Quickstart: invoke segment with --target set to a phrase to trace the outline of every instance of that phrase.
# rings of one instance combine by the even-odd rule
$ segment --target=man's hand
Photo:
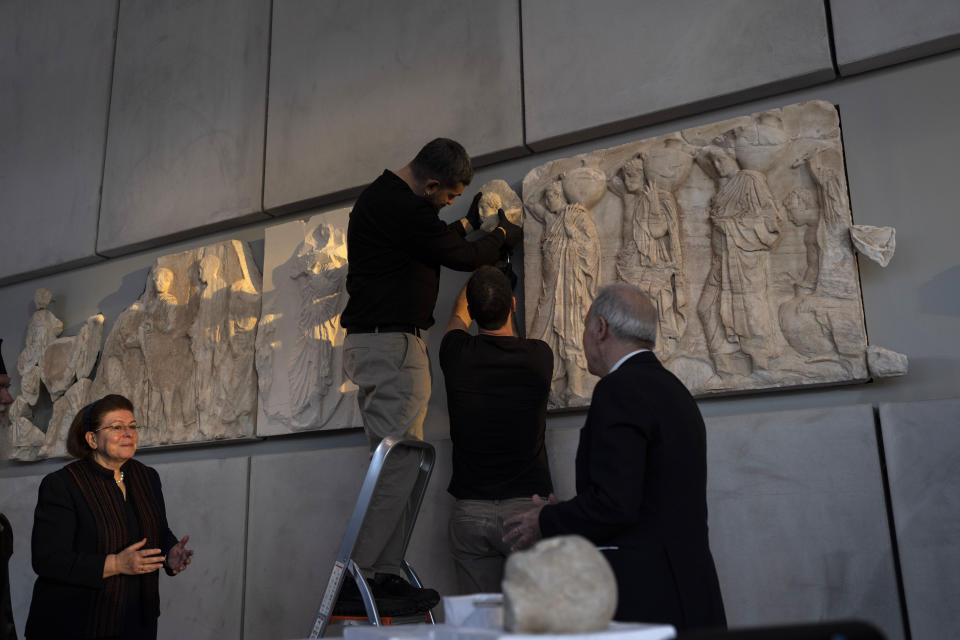
[[[542,508],[548,504],[555,504],[560,502],[552,492],[546,499],[535,494],[532,499],[535,506],[529,510],[505,521],[504,526],[513,528],[503,537],[503,541],[511,545],[511,551],[517,551],[528,548],[540,540],[542,536],[539,525],[539,515]]]
[[[479,208],[479,203],[482,196],[482,192],[478,192],[475,196],[464,219],[466,221],[465,230],[468,234],[479,229],[480,229],[481,224]]]
[[[498,212],[499,223],[497,228],[503,230],[505,241],[505,245],[511,248],[518,244],[522,239],[522,231],[520,227],[514,224],[507,219],[502,209],[501,208]]]

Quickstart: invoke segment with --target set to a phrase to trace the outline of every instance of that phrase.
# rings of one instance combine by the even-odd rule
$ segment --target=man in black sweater
[[[420,439],[431,388],[429,361],[421,332],[435,323],[432,314],[438,293],[440,266],[466,271],[497,261],[502,246],[511,247],[521,240],[520,229],[501,214],[499,226],[470,243],[465,236],[479,227],[478,193],[466,217],[448,225],[437,216],[441,208],[452,203],[472,180],[473,170],[469,156],[458,142],[440,137],[425,145],[411,162],[397,171],[386,171],[361,193],[350,215],[347,238],[349,264],[346,287],[350,298],[340,320],[347,333],[344,345],[344,372],[359,388],[358,398],[365,431],[373,451],[383,438]],[[353,558],[372,582],[375,598],[400,602],[393,615],[426,609],[438,603],[439,595],[432,589],[415,590],[402,577],[404,510],[418,472],[419,451],[396,449],[387,460],[354,550]]]
[[[532,508],[541,497],[553,493],[544,440],[546,408],[553,370],[553,354],[545,341],[515,337],[513,318],[516,305],[508,278],[496,267],[479,267],[458,296],[440,348],[439,358],[445,381],[453,447],[453,474],[448,490],[457,500],[448,528],[460,593],[499,592],[509,545],[502,541],[505,520]],[[466,332],[474,319],[478,324],[478,336]]]
[[[709,547],[706,493],[707,474],[705,425],[695,401],[683,384],[659,362],[653,352],[658,326],[657,311],[645,293],[622,282],[602,288],[587,314],[583,335],[584,350],[590,372],[602,378],[595,387],[589,412],[581,432],[576,459],[576,497],[564,502],[539,505],[505,523],[515,527],[505,538],[519,549],[544,537],[579,533],[601,548],[614,571],[619,589],[615,620],[670,623],[680,630],[709,627],[725,627],[725,616],[717,574]]]

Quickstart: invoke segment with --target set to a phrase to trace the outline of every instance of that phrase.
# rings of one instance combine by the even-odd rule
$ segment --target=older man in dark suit
[[[619,586],[616,620],[669,623],[680,629],[725,627],[726,622],[719,584],[708,540],[706,492],[706,443],[704,422],[695,401],[681,382],[660,364],[653,352],[658,322],[655,308],[642,290],[624,283],[603,288],[588,312],[582,339],[590,372],[602,378],[595,387],[587,420],[581,431],[576,460],[576,497],[564,503],[539,499],[537,507],[506,522],[516,526],[504,537],[517,549],[528,547],[542,537],[570,534],[581,534],[599,547],[612,566]]]

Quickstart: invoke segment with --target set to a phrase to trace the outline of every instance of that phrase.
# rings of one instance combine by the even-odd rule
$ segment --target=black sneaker
[[[358,588],[352,575],[346,572],[341,588],[340,593],[331,613],[331,615],[340,616],[367,616],[366,611]]]
[[[381,599],[397,598],[413,603],[418,608],[412,613],[425,612],[436,606],[440,600],[439,594],[436,590],[427,588],[417,588],[401,577],[391,574],[377,573],[371,583],[373,594],[379,605]]]
[[[392,596],[386,593],[378,594],[373,580],[368,580],[374,595],[378,613],[380,617],[389,617],[413,615],[425,611],[419,600],[409,597]],[[347,573],[344,578],[340,593],[332,611],[330,615],[349,617],[367,617],[367,613],[358,587],[352,575]]]

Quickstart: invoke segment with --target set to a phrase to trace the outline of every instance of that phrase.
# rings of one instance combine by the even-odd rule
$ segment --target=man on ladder
[[[448,225],[439,219],[439,209],[453,202],[472,180],[473,170],[469,156],[458,142],[440,137],[425,145],[411,162],[397,171],[386,171],[361,193],[350,215],[347,238],[349,264],[346,287],[350,298],[340,320],[347,333],[344,348],[344,372],[359,388],[358,401],[372,452],[384,438],[422,440],[423,424],[431,389],[429,360],[421,333],[435,322],[432,315],[438,292],[441,265],[466,272],[499,259],[501,246],[512,247],[522,239],[520,229],[501,215],[499,227],[469,243],[464,236],[479,228],[478,193],[466,217]],[[409,448],[393,452],[387,459],[354,548],[353,559],[369,581],[381,615],[405,615],[429,610],[440,601],[436,590],[415,588],[403,578],[403,535],[412,523],[404,522],[404,512],[419,471],[419,451]],[[333,612],[337,615],[355,611],[361,599],[355,584],[346,583]]]

